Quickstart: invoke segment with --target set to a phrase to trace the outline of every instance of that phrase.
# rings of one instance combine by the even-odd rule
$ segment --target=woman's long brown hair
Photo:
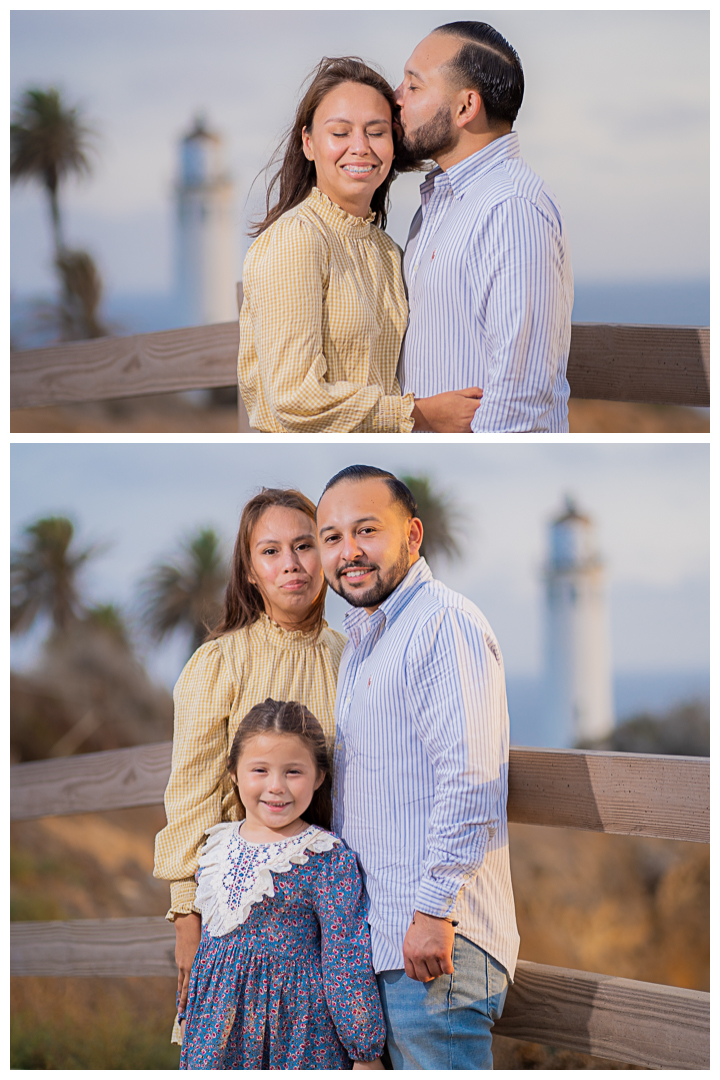
[[[302,133],[304,128],[311,132],[316,110],[330,91],[345,83],[354,83],[373,87],[387,100],[393,118],[396,110],[393,90],[383,76],[356,57],[328,58],[324,57],[310,75],[311,81],[298,107],[294,121],[268,167],[272,168],[282,159],[282,163],[268,185],[266,200],[266,217],[250,229],[250,236],[257,237],[286,212],[298,205],[309,195],[316,182],[315,164],[304,156],[302,144]],[[386,228],[389,205],[389,189],[398,172],[403,170],[400,163],[401,143],[397,129],[393,123],[393,140],[396,156],[388,176],[373,194],[371,209],[376,215],[376,224],[382,229]],[[278,201],[271,207],[274,191],[279,186]]]
[[[251,547],[252,535],[255,527],[266,510],[277,507],[299,511],[310,518],[315,529],[315,505],[310,499],[296,489],[283,489],[263,488],[260,493],[249,500],[243,509],[233,555],[231,577],[225,592],[223,613],[219,622],[209,633],[206,640],[212,640],[226,633],[251,625],[266,611],[261,591],[249,580],[252,570]],[[323,581],[322,588],[313,603],[304,622],[298,625],[298,629],[320,633],[322,626],[327,583]]]

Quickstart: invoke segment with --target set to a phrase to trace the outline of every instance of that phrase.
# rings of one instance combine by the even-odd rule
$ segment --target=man
[[[498,644],[484,616],[470,601],[435,581],[420,551],[423,531],[413,496],[405,485],[391,474],[369,466],[351,466],[331,478],[318,504],[317,517],[323,566],[329,585],[353,606],[344,623],[349,640],[342,657],[336,700],[336,741],[334,783],[334,828],[358,855],[368,892],[373,958],[388,1029],[388,1046],[394,1069],[492,1069],[490,1028],[502,1010],[509,980],[513,975],[519,945],[510,877],[506,811],[509,731],[503,664]]]
[[[421,206],[411,226],[403,264],[411,311],[399,372],[402,390],[424,397],[470,385],[480,386],[484,392],[470,427],[477,432],[568,432],[567,409],[569,390],[566,375],[573,296],[572,272],[564,224],[557,201],[519,155],[518,135],[511,130],[523,98],[524,80],[519,57],[505,39],[488,24],[468,21],[442,25],[419,44],[406,64],[404,79],[396,94],[406,149],[416,161],[432,159],[438,164],[421,186]]]

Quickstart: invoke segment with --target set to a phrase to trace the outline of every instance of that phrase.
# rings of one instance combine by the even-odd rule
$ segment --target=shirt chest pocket
[[[396,771],[412,749],[416,738],[412,719],[408,712],[408,699],[405,665],[401,656],[394,655],[380,645],[363,666],[355,685],[346,728],[348,747],[371,763],[373,772]]]

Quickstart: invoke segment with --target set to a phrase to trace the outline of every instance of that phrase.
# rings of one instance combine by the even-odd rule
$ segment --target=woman
[[[231,578],[226,592],[224,614],[217,628],[187,663],[175,687],[175,722],[172,769],[164,800],[168,824],[156,837],[154,876],[171,881],[171,905],[167,918],[175,923],[179,1000],[184,1009],[192,962],[200,940],[201,922],[194,904],[199,851],[209,827],[235,818],[232,788],[227,773],[228,752],[241,719],[257,704],[268,698],[299,701],[315,714],[329,740],[334,734],[334,705],[338,668],[346,638],[328,627],[323,617],[326,588],[320,561],[313,503],[296,490],[265,489],[244,506],[234,551]]]
[[[244,262],[238,374],[240,389],[253,429],[268,432],[406,432],[411,430],[468,431],[482,391],[477,388],[415,400],[412,394],[401,395],[396,370],[407,319],[407,304],[402,277],[400,250],[385,233],[390,185],[395,177],[394,95],[387,81],[358,59],[325,59],[318,65],[286,141],[282,166],[269,186],[266,217],[255,230],[256,239]],[[279,201],[271,208],[271,193],[279,182]]]

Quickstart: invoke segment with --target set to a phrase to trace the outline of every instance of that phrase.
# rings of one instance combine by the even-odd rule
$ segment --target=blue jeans
[[[409,978],[402,969],[378,973],[378,986],[387,1028],[387,1045],[394,1069],[493,1069],[491,1031],[494,1021],[501,1016],[508,987],[506,970],[480,947],[456,934],[453,949],[454,975],[443,975],[425,984]]]

